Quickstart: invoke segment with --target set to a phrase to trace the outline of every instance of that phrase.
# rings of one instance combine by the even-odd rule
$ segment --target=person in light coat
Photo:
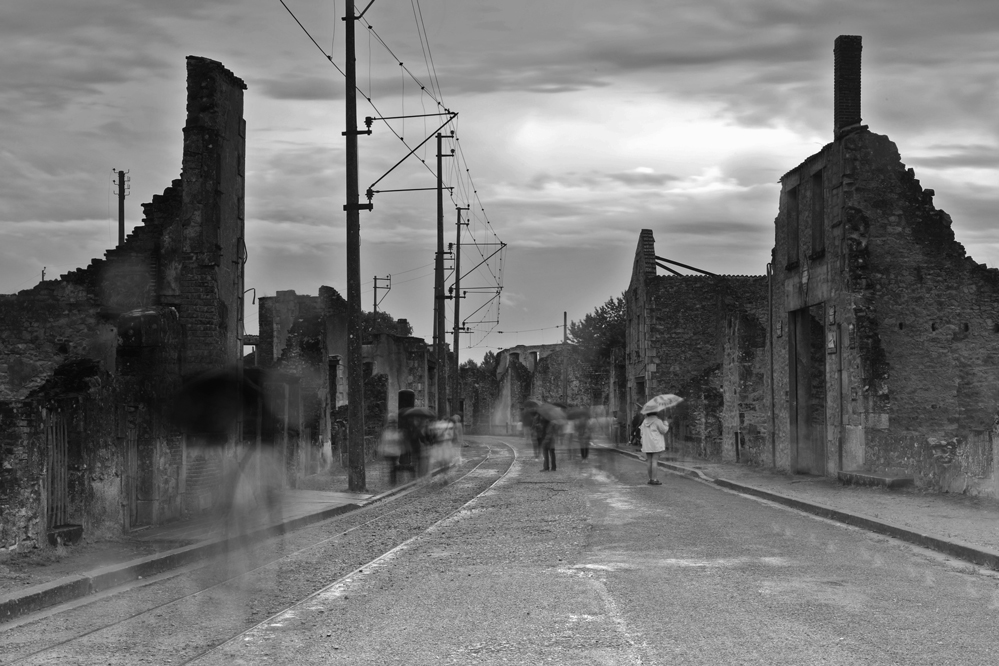
[[[665,437],[669,429],[668,425],[664,420],[665,410],[655,413],[647,413],[640,427],[641,437],[641,451],[646,454],[648,465],[649,485],[662,485],[658,477],[658,455],[665,450]]]

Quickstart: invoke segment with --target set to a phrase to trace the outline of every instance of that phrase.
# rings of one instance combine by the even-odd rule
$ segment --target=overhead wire
[[[367,92],[355,85],[356,89],[374,110],[386,127],[412,152],[411,148],[404,138],[404,134],[397,131],[390,122],[384,119],[384,115],[372,99],[373,84],[371,80],[370,67],[372,60],[370,53],[370,36],[374,34],[375,38],[395,60],[403,71],[410,76],[419,87],[421,95],[427,94],[444,113],[450,113],[443,101],[443,97],[436,71],[419,0],[411,1],[413,7],[425,63],[431,80],[430,89],[407,67],[370,23],[363,16],[359,18],[367,28],[369,33],[369,83]],[[452,137],[455,147],[455,155],[460,157],[465,168],[465,177],[469,181],[466,186],[458,168],[456,158],[451,166],[452,176],[449,182],[456,184],[449,188],[449,194],[454,204],[454,191],[458,186],[465,196],[458,196],[466,202],[473,221],[479,221],[480,211],[484,230],[491,234],[498,242],[499,238],[492,227],[471,176],[467,160],[458,138],[456,117],[452,116],[450,121]],[[497,293],[495,297],[497,303],[496,318],[498,322],[500,301],[498,297],[502,290],[502,279],[503,249],[496,253],[498,267],[494,272],[473,233],[473,243],[497,287]],[[335,22],[331,47],[331,53],[327,54],[284,0],[278,0],[309,39],[342,76],[346,77],[344,70],[334,61],[332,53],[335,49]],[[436,173],[426,162],[426,158],[417,158],[430,173],[436,177]],[[474,200],[478,205],[478,211],[471,205]],[[405,78],[403,75],[403,110]],[[418,276],[415,280],[427,276]],[[334,12],[337,7],[334,1]],[[484,335],[489,334],[495,327]]]

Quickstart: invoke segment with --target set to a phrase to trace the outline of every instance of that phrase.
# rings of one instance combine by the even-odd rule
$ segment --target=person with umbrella
[[[534,426],[535,434],[543,455],[543,467],[541,471],[556,471],[556,459],[554,446],[566,421],[566,416],[562,409],[554,405],[546,403],[539,406],[536,411]]]
[[[640,427],[641,435],[641,451],[646,454],[648,463],[649,485],[662,485],[658,477],[658,455],[665,450],[665,436],[668,432],[669,426],[663,419],[666,410],[680,403],[683,399],[671,394],[657,396],[645,404],[641,410],[645,417]]]

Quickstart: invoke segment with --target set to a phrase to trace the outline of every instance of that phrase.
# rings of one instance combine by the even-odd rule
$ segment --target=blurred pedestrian
[[[454,430],[454,439],[456,446],[463,447],[467,447],[468,443],[464,440],[464,436],[462,418],[460,414],[454,414],[451,418]]]
[[[665,410],[658,412],[647,412],[640,427],[641,435],[641,449],[646,455],[648,465],[649,485],[661,485],[658,476],[658,455],[665,450],[665,436],[670,428],[663,420]]]
[[[550,420],[544,417],[539,413],[535,417],[534,431],[543,459],[543,467],[541,471],[557,471],[555,447],[561,435],[561,422]]]
[[[405,452],[405,444],[403,436],[398,427],[398,418],[393,414],[388,417],[386,425],[382,432],[376,451],[387,463],[389,470],[389,481],[392,486],[396,485],[399,460]]]

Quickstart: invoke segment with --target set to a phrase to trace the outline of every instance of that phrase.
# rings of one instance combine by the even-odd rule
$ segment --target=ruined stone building
[[[677,411],[673,439],[681,453],[759,464],[794,473],[833,476],[850,472],[912,479],[922,488],[999,496],[996,444],[999,427],[999,271],[974,262],[955,239],[949,215],[933,206],[933,190],[923,189],[890,140],[861,124],[861,38],[841,35],[834,46],[834,140],[782,177],[772,261],[765,277],[658,276],[653,232],[642,230],[626,299],[628,311],[626,356],[628,398],[632,411],[653,394],[675,393],[687,399]]]
[[[252,341],[255,345],[252,364],[264,370],[265,383],[273,386],[267,393],[276,395],[278,405],[286,392],[291,409],[288,417],[293,424],[286,448],[286,458],[292,484],[297,477],[318,471],[332,456],[346,420],[347,390],[347,303],[332,287],[321,286],[318,296],[300,295],[290,290],[259,299],[259,334]],[[431,349],[422,338],[384,333],[375,333],[362,345],[365,401],[365,433],[372,440],[384,426],[388,415],[400,412],[400,392],[409,391],[415,406],[434,408],[434,359]]]
[[[122,244],[87,266],[13,295],[0,296],[0,548],[8,550],[35,546],[54,536],[109,535],[211,506],[221,467],[218,451],[202,448],[166,419],[163,406],[184,377],[209,369],[239,365],[243,317],[245,125],[243,119],[243,82],[217,62],[192,56],[187,59],[188,93],[181,177],[144,207],[144,220]]]
[[[861,37],[843,35],[835,41],[834,140],[782,177],[773,261],[773,383],[771,391],[776,429],[772,463],[784,470],[830,476],[841,470],[864,470],[878,474],[909,476],[922,486],[945,491],[997,494],[996,447],[999,393],[999,271],[974,262],[955,239],[949,215],[933,206],[934,191],[922,188],[911,168],[906,168],[894,143],[861,124]]]
[[[497,352],[495,376],[490,379],[496,386],[490,394],[490,404],[476,405],[475,432],[487,433],[505,433],[517,431],[521,423],[521,413],[525,402],[529,399],[542,402],[563,403],[567,405],[589,406],[591,401],[586,380],[587,371],[580,359],[575,345],[551,344],[543,345],[520,345]],[[563,397],[563,368],[566,392]]]
[[[654,235],[649,229],[641,230],[630,283],[625,293],[627,328],[624,356],[627,407],[618,413],[630,422],[646,401],[659,394],[670,393],[682,396],[686,401],[676,410],[672,435],[674,444],[681,452],[702,457],[752,461],[760,458],[768,433],[763,385],[766,352],[767,284],[766,276],[659,275]]]

